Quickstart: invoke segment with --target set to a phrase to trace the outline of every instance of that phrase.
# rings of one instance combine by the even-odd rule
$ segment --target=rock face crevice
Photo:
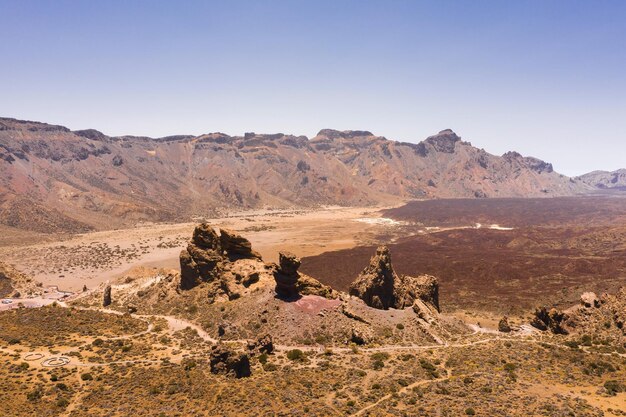
[[[435,277],[428,275],[413,277],[405,275],[399,276],[394,271],[389,250],[386,246],[380,246],[366,267],[350,286],[349,294],[362,299],[368,306],[380,309],[387,309],[392,308],[401,309],[412,306],[416,312],[424,312],[425,308],[431,312],[439,312],[439,290],[438,281]]]

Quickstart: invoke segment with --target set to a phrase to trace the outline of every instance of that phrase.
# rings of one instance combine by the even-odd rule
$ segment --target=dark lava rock
[[[112,301],[111,291],[111,286],[109,285],[107,285],[104,290],[103,295],[103,304],[102,302],[103,307],[107,307],[107,306],[111,305]]]
[[[569,318],[566,314],[553,308],[549,310],[545,307],[542,307],[535,310],[534,317],[530,324],[534,327],[540,330],[545,331],[549,330],[556,334],[568,334],[568,330],[563,327],[564,322]]]
[[[211,372],[215,374],[220,374],[237,378],[248,377],[251,375],[250,363],[248,354],[244,353],[240,353],[229,349],[221,344],[219,344],[212,347],[209,359]]]
[[[508,321],[508,320],[507,316],[505,316],[499,321],[498,325],[498,329],[500,332],[507,333],[511,332],[512,330]]]

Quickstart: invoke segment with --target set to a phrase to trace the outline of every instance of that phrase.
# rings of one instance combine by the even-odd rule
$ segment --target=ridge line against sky
[[[0,14],[11,17],[0,26],[0,55],[7,58],[0,72],[5,83],[0,99],[0,115],[63,125],[75,130],[93,128],[112,136],[128,134],[157,137],[186,133],[196,135],[216,131],[238,136],[245,132],[303,134],[311,138],[322,128],[367,130],[393,140],[416,142],[449,127],[465,140],[496,155],[512,150],[552,162],[557,171],[572,176],[595,170],[613,170],[626,167],[626,50],[622,44],[626,36],[626,3],[617,1],[582,2],[412,1],[228,1],[153,2],[20,1],[0,0]]]

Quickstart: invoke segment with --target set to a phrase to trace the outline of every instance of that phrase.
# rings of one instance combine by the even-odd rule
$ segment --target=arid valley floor
[[[0,235],[0,311],[0,416],[466,416],[626,416],[626,198],[618,191],[613,195],[523,199],[428,200],[389,207],[262,210],[230,213],[192,223],[144,223],[132,228],[70,235],[49,235],[3,228]],[[391,304],[386,301],[376,281],[395,279]]]

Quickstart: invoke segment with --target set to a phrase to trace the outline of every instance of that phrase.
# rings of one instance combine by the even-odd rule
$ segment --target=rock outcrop
[[[498,326],[498,331],[505,333],[508,333],[512,331],[512,329],[509,323],[508,318],[509,317],[505,316],[499,321]]]
[[[193,236],[186,249],[182,251],[180,255],[181,277],[180,288],[186,290],[193,288],[203,282],[208,282],[216,280],[221,273],[222,269],[221,264],[224,260],[219,237],[209,224],[203,223],[198,226],[194,229]]]
[[[349,294],[360,298],[369,306],[380,309],[387,309],[391,307],[396,307],[395,290],[396,283],[399,279],[392,267],[390,254],[387,246],[380,246],[377,250],[375,255],[371,258],[370,263],[361,273],[351,285],[349,289]]]
[[[274,277],[276,284],[275,290],[278,296],[285,298],[293,298],[302,295],[316,295],[328,298],[336,298],[337,293],[328,286],[324,285],[317,280],[311,277],[298,272],[301,262],[297,256],[289,252],[279,252],[279,265],[273,265],[274,271]]]
[[[359,327],[351,327],[350,342],[351,342],[357,345],[363,345],[371,343],[373,339],[373,337],[371,333],[368,329]]]
[[[106,285],[103,292],[103,299],[102,303],[103,307],[108,307],[112,302],[112,290],[111,285]]]
[[[282,297],[289,298],[294,297],[298,294],[297,285],[296,285],[299,278],[299,274],[297,271],[301,263],[300,259],[290,252],[279,252],[279,264],[275,271],[274,276],[276,283],[275,289],[277,294]]]
[[[380,309],[386,309],[393,308],[400,309],[412,306],[417,313],[424,316],[439,312],[439,305],[438,282],[435,277],[427,275],[417,277],[405,276],[398,276],[395,272],[391,263],[391,256],[389,250],[386,246],[380,246],[368,265],[350,286],[349,293],[363,300],[368,306]]]
[[[35,281],[30,277],[22,273],[10,265],[0,261],[0,298],[10,297],[13,298],[18,298],[24,295],[35,295],[41,293],[41,284]]]
[[[260,353],[271,354],[274,349],[273,340],[270,334],[264,334],[266,335],[259,336],[256,340],[252,341],[248,341],[247,347],[251,354]]]
[[[600,301],[595,293],[591,292],[586,292],[581,295],[580,302],[581,300],[581,305],[587,308],[596,307],[597,309],[600,305]]]
[[[220,238],[221,248],[222,248],[231,262],[238,259],[251,259],[249,258],[261,259],[261,255],[257,252],[253,250],[250,241],[242,236],[232,231],[225,229],[220,229]]]
[[[570,333],[593,335],[599,340],[611,341],[617,346],[626,346],[626,287],[623,287],[614,294],[604,293],[599,297],[592,293],[586,293],[581,296],[581,306],[568,310],[568,316],[565,320],[565,325]]]
[[[210,224],[202,223],[195,228],[192,239],[185,250],[181,251],[180,258],[181,275],[179,287],[182,290],[190,290],[204,283],[208,290],[208,298],[212,301],[223,299],[233,300],[240,297],[244,290],[260,280],[260,274],[265,268],[261,261],[261,257],[256,251],[252,250],[251,244],[248,240],[236,233],[228,230],[222,229],[219,236]]]
[[[219,344],[212,347],[209,359],[211,372],[215,374],[220,374],[237,378],[248,377],[251,375],[250,363],[248,354],[237,352],[228,348],[221,344]]]
[[[553,333],[558,334],[569,334],[568,330],[564,326],[564,322],[568,319],[568,315],[554,308],[548,310],[546,307],[542,307],[535,310],[534,316],[530,324],[534,327],[540,330],[545,331],[549,330]]]

